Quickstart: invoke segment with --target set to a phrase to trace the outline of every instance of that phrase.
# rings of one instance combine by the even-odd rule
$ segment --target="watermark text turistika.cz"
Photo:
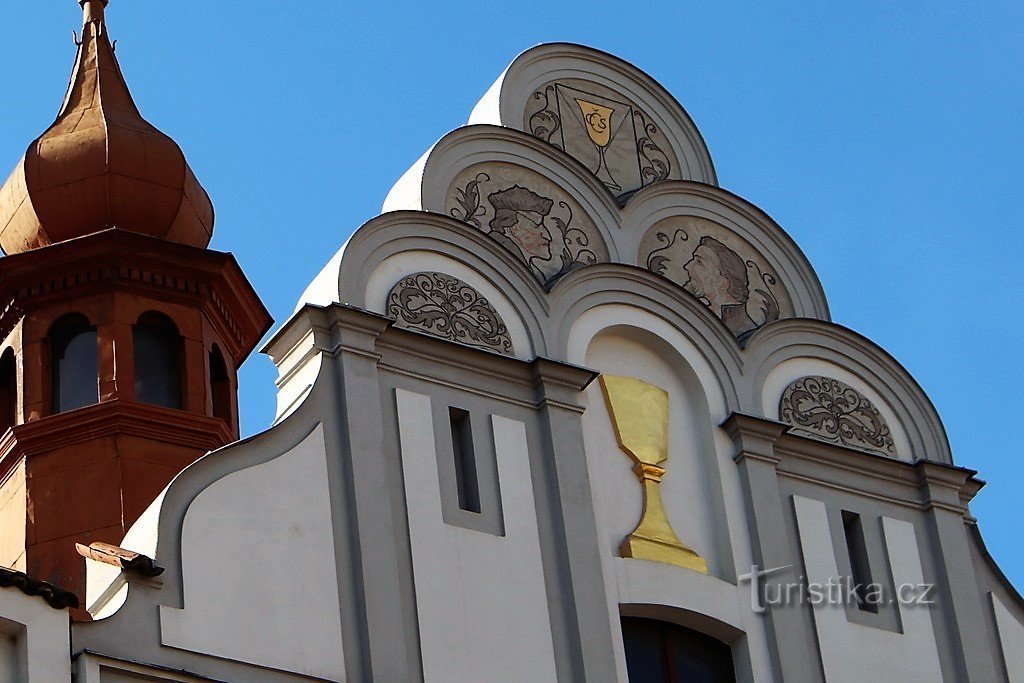
[[[856,583],[849,577],[830,577],[825,583],[808,581],[802,575],[796,581],[767,582],[765,578],[790,571],[791,566],[765,569],[753,564],[750,572],[739,577],[741,582],[748,582],[750,586],[751,609],[756,613],[764,613],[769,607],[790,606],[809,604],[813,606],[825,605],[843,607],[847,605],[866,605],[879,606],[895,604],[908,607],[927,607],[934,604],[934,584],[899,584],[893,589],[878,583]]]

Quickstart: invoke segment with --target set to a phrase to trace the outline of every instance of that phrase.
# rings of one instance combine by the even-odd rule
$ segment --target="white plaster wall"
[[[42,598],[24,595],[17,587],[0,588],[0,683],[54,683],[71,682],[69,611],[52,609]]]
[[[898,606],[903,633],[894,633],[848,621],[844,605],[822,602],[812,607],[816,632],[825,675],[829,683],[861,683],[865,681],[899,681],[903,683],[942,682],[942,677],[931,614],[926,606]],[[807,581],[823,585],[840,578],[824,503],[799,496],[793,496]],[[909,585],[918,586],[924,583],[915,528],[911,523],[883,516],[882,523],[890,570],[895,586]]]
[[[901,421],[891,407],[873,387],[857,375],[844,368],[824,360],[813,358],[796,358],[782,362],[771,370],[761,387],[760,398],[762,415],[769,419],[779,420],[779,402],[786,388],[795,380],[810,375],[821,375],[839,380],[854,388],[874,404],[890,428],[898,458],[907,461],[914,460],[914,454]]]
[[[161,637],[165,645],[330,680],[343,680],[344,674],[337,573],[323,429],[319,425],[299,445],[274,459],[228,475],[203,490],[189,506],[183,524],[181,539],[183,609],[161,607]]]
[[[321,352],[313,348],[315,334],[311,329],[302,341],[278,364],[279,376],[277,383],[276,412],[274,424],[278,424],[298,409],[303,403],[311,391],[322,368],[323,357]]]
[[[365,299],[367,310],[386,315],[387,299],[391,289],[400,280],[410,274],[427,271],[436,271],[458,278],[471,286],[484,296],[500,315],[508,330],[513,346],[514,355],[520,359],[533,360],[534,352],[527,330],[518,312],[503,293],[475,270],[460,262],[437,253],[425,251],[406,251],[392,256],[382,261],[367,280]]]
[[[995,616],[999,640],[1007,670],[1009,683],[1024,683],[1024,624],[1017,620],[1009,610],[994,593],[990,593],[991,600]]]
[[[426,683],[535,682],[556,681],[554,656],[536,520],[524,423],[495,415],[491,417],[505,528],[504,537],[450,525],[443,521],[430,397],[396,388],[400,440],[409,522],[417,610]]]
[[[107,618],[119,610],[127,598],[128,588],[126,578],[119,568],[108,564],[86,559],[86,607],[95,620]],[[152,558],[156,557],[158,534],[159,517],[169,484],[147,508],[131,527],[120,543],[120,547]]]

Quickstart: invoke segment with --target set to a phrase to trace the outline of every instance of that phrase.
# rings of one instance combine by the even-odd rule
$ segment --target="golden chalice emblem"
[[[586,132],[597,149],[599,158],[597,168],[592,171],[604,184],[614,191],[618,191],[622,189],[613,178],[607,165],[605,155],[612,138],[611,119],[614,112],[613,108],[577,98],[574,98],[581,112]]]
[[[669,406],[667,391],[636,378],[601,374],[600,381],[619,445],[634,463],[634,472],[640,481],[643,489],[643,509],[640,521],[634,531],[627,536],[619,548],[622,557],[643,559],[672,564],[704,573],[708,572],[706,561],[678,538],[665,513],[660,494],[660,485],[668,458]]]

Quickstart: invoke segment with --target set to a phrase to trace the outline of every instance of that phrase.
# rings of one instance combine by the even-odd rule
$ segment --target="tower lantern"
[[[84,25],[69,88],[55,122],[32,143],[0,191],[0,243],[7,256],[0,261],[0,505],[0,565],[11,566],[84,595],[84,572],[74,543],[116,542],[178,472],[208,451],[239,438],[236,371],[271,324],[267,312],[231,254],[208,250],[214,223],[213,205],[175,142],[142,118],[123,78],[108,35],[104,14],[108,0],[82,0]]]

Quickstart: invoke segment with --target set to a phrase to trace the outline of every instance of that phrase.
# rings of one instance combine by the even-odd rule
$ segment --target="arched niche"
[[[588,47],[567,43],[551,43],[537,46],[519,55],[484,95],[470,116],[470,124],[487,123],[520,129],[571,155],[599,177],[615,196],[626,195],[643,187],[667,178],[695,180],[706,184],[718,184],[713,164],[700,132],[678,101],[650,76],[619,58]]]
[[[707,432],[710,422],[702,395],[693,389],[699,382],[688,367],[675,361],[681,361],[661,339],[635,327],[617,326],[602,331],[589,341],[584,365],[605,374],[636,378],[656,386],[668,393],[669,431],[666,473],[660,487],[666,514],[680,540],[692,548],[712,567],[717,561],[712,491],[703,458],[713,457],[713,445]],[[616,555],[624,538],[634,531],[641,517],[643,498],[631,461],[617,445],[614,426],[599,385],[595,383],[587,390],[584,429],[590,475],[602,517],[608,551]]]
[[[647,329],[652,325],[629,324],[613,310],[597,310],[576,329],[574,348],[581,353],[573,360],[605,374],[638,379],[666,391],[668,399],[668,458],[660,487],[664,511],[678,539],[705,560],[710,576],[729,577],[734,573],[716,441],[712,414],[723,411],[721,404],[711,408],[704,380],[674,345]],[[608,558],[619,557],[623,540],[635,530],[643,512],[643,495],[630,458],[618,446],[615,427],[599,382],[587,388],[583,398],[586,408],[583,417],[584,441],[588,456],[589,476],[600,518],[599,525]],[[721,389],[711,392],[710,402],[721,403]],[[599,317],[605,315],[616,316],[603,326]]]
[[[705,305],[671,282],[640,268],[618,264],[601,264],[571,273],[551,291],[552,356],[583,365],[586,341],[603,327],[620,324],[645,329],[666,340],[685,357],[701,379],[703,393],[707,396],[713,420],[718,424],[741,404],[737,388],[743,365],[742,350],[737,341]]]

